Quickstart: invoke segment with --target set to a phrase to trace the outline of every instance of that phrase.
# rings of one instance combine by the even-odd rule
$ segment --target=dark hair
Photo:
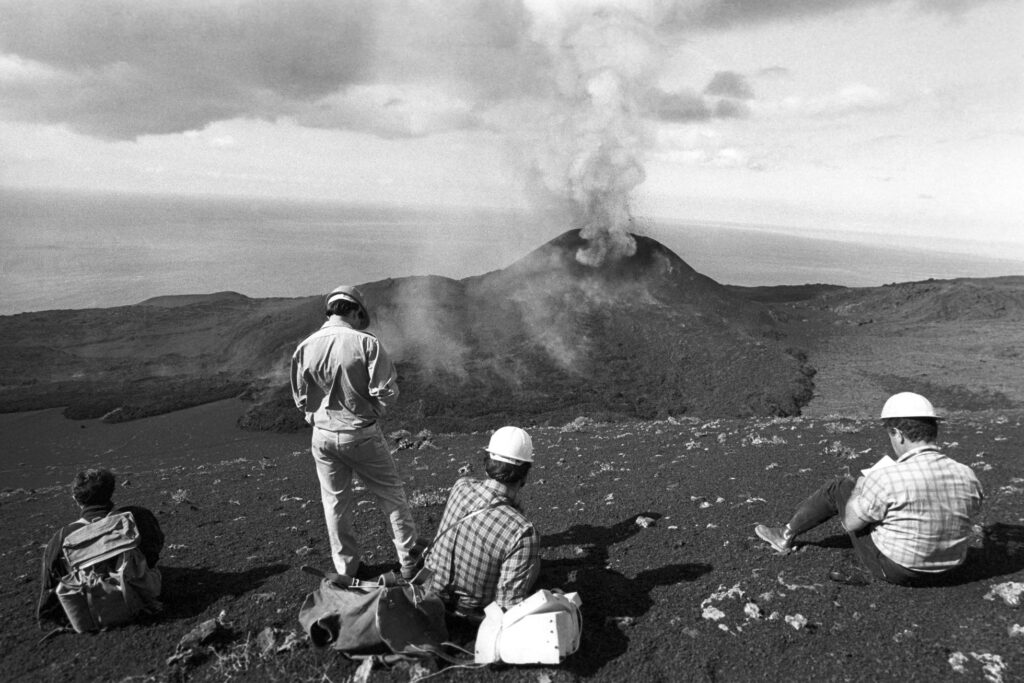
[[[111,502],[115,486],[115,476],[111,471],[104,469],[86,469],[77,474],[72,483],[72,494],[77,503],[82,506],[93,505],[103,505]]]
[[[334,315],[343,316],[363,310],[362,306],[352,301],[339,298],[330,303],[326,308],[326,316]]]
[[[930,443],[935,441],[938,433],[938,422],[935,418],[921,417],[903,417],[899,418],[887,418],[883,420],[884,426],[890,434],[897,430],[903,433],[907,439],[913,442],[923,442]]]
[[[507,485],[513,485],[522,482],[526,477],[531,467],[531,463],[527,462],[522,462],[514,464],[496,460],[490,457],[486,452],[484,458],[485,471],[488,477],[494,480]]]

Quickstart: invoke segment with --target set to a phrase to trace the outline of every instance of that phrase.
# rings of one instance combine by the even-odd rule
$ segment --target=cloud
[[[662,120],[676,122],[704,121],[710,119],[712,115],[711,109],[700,94],[690,91],[681,91],[669,93],[659,89],[654,89],[650,95],[650,108],[654,116]]]
[[[749,109],[744,102],[731,99],[721,99],[715,103],[714,114],[715,118],[746,118],[749,114]]]
[[[894,103],[889,96],[872,87],[862,84],[850,84],[829,95],[808,100],[801,103],[801,108],[807,113],[814,116],[836,117],[859,112],[867,112],[887,110],[893,108]]]
[[[452,130],[479,128],[484,124],[472,104],[452,97],[441,91],[419,86],[392,84],[356,85],[355,86],[296,109],[292,117],[299,125],[316,128],[337,128],[369,132],[384,138],[416,137]]]
[[[713,77],[704,90],[705,94],[712,95],[725,96],[733,98],[746,100],[753,99],[754,93],[744,75],[729,71],[719,71]]]
[[[57,4],[40,0],[0,0],[0,118],[66,124],[76,131],[100,137],[122,139],[201,128],[216,120],[291,116],[320,125],[372,129],[365,114],[372,106],[357,106],[348,89],[384,83],[417,84],[417,94],[382,118],[385,135],[427,134],[448,120],[455,128],[467,125],[465,100],[490,102],[535,89],[543,55],[524,39],[530,16],[519,0],[453,0],[443,3],[412,3],[396,0],[197,1],[170,3],[153,0],[65,0]],[[454,111],[442,114],[437,108],[447,100]]]
[[[745,76],[731,71],[721,71],[716,73],[700,94],[690,90],[683,90],[669,92],[656,88],[649,93],[647,106],[654,117],[660,120],[679,123],[709,120],[715,118],[742,118],[749,115],[748,101],[754,99],[754,93]]]
[[[757,76],[762,78],[777,79],[789,78],[792,72],[787,68],[780,66],[773,66],[771,67],[764,68],[758,71]]]
[[[515,99],[548,99],[572,85],[573,74],[562,67],[571,52],[584,61],[598,58],[626,69],[650,66],[650,51],[677,38],[679,33],[829,14],[875,5],[898,4],[896,0],[566,0],[556,3],[545,0],[187,0],[172,3],[160,0],[0,0],[0,119],[66,124],[72,130],[99,137],[119,139],[200,129],[215,121],[242,118],[274,120],[285,116],[312,126],[350,128],[392,137],[426,135],[443,130],[478,126],[487,109]],[[689,92],[653,99],[657,116],[676,121],[745,114],[746,108],[735,103],[697,102]],[[750,100],[754,97],[745,76],[726,71],[716,75],[704,95]],[[589,25],[602,18],[606,33],[587,37],[588,44],[557,42],[567,27]],[[928,11],[963,12],[986,0],[916,0],[915,5]],[[382,108],[374,93],[390,89],[400,92],[395,105]],[[616,40],[631,31],[643,40]],[[584,54],[590,45],[600,45],[601,54]],[[777,68],[758,75],[781,75]],[[357,93],[370,98],[359,103]]]
[[[876,6],[907,4],[905,0],[697,0],[675,3],[673,12],[666,18],[665,27],[678,30],[708,28],[718,29],[830,15],[845,11]],[[1000,0],[916,0],[912,5],[921,11],[959,14],[974,7]]]

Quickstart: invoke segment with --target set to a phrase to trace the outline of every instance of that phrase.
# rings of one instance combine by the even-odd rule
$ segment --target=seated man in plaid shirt
[[[941,454],[935,444],[938,431],[938,418],[931,403],[919,394],[905,392],[891,396],[883,408],[881,416],[896,458],[886,458],[859,478],[839,477],[829,481],[800,505],[785,527],[756,526],[755,533],[779,552],[790,552],[796,536],[837,515],[851,539],[858,557],[874,577],[895,584],[909,586],[924,585],[964,562],[974,519],[979,515],[983,495],[982,487],[970,468]],[[871,579],[858,570],[833,570],[829,575],[833,581],[857,585],[868,583]]]
[[[477,620],[482,619],[484,608],[493,601],[506,610],[528,597],[540,571],[539,536],[516,503],[517,495],[524,485],[533,460],[533,451],[531,437],[521,428],[506,426],[496,431],[491,438],[484,461],[487,479],[461,478],[453,486],[433,545],[424,563],[432,574],[429,589],[441,597],[449,611],[455,615]]]

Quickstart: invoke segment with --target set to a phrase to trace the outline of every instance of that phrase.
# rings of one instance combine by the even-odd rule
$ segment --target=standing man
[[[961,565],[966,557],[973,519],[979,514],[983,495],[982,488],[971,469],[941,454],[937,448],[938,418],[931,403],[925,397],[905,391],[891,396],[882,408],[881,417],[895,455],[895,461],[888,458],[867,470],[861,478],[839,477],[827,482],[800,505],[785,527],[756,526],[755,533],[780,553],[790,552],[795,537],[835,516],[839,517],[861,561],[875,578],[904,586],[925,585],[937,577]],[[871,580],[856,570],[830,571],[830,578],[841,583],[863,584]]]
[[[528,598],[540,570],[539,535],[516,503],[518,495],[524,485],[533,460],[532,440],[527,432],[517,427],[507,426],[496,431],[491,437],[484,460],[487,479],[482,481],[467,477],[457,480],[450,493],[435,541],[426,559],[426,566],[432,573],[429,590],[440,596],[451,613],[477,621],[482,619],[484,608],[492,602],[506,610]]]
[[[368,489],[375,495],[388,518],[403,577],[410,578],[415,574],[417,535],[403,484],[377,421],[384,415],[387,407],[398,395],[397,372],[375,335],[365,331],[369,324],[369,316],[363,295],[355,286],[341,286],[330,292],[325,301],[327,321],[297,347],[291,362],[291,386],[294,401],[313,428],[311,451],[316,464],[334,566],[339,574],[355,576],[360,568],[361,550],[354,532],[352,514],[353,501],[352,474],[357,474]]]

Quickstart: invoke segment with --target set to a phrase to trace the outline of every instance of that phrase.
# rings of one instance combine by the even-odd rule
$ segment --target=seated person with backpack
[[[51,538],[44,552],[41,570],[41,591],[36,612],[41,628],[45,622],[60,626],[70,623],[76,631],[94,630],[129,621],[143,611],[159,609],[160,575],[156,567],[164,542],[164,535],[155,516],[148,509],[137,506],[114,507],[112,500],[115,484],[114,474],[107,469],[88,469],[78,473],[72,483],[72,496],[81,509],[81,518],[61,528]]]

